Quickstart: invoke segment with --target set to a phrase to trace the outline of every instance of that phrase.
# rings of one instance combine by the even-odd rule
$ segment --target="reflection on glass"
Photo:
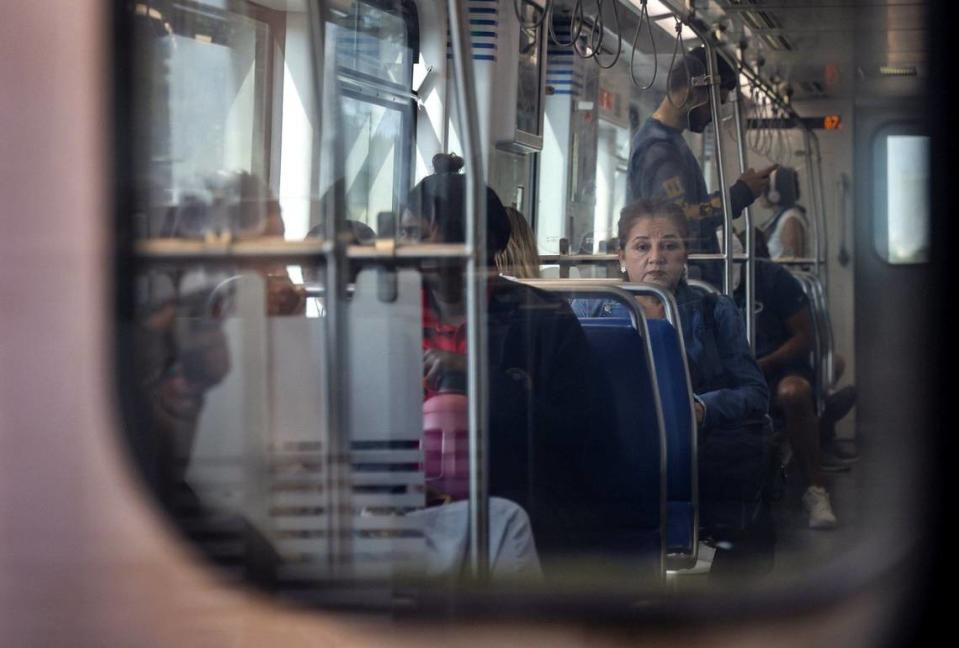
[[[149,215],[148,234],[200,255],[138,256],[132,316],[121,322],[121,337],[132,340],[132,397],[139,411],[128,433],[142,468],[177,523],[207,556],[237,576],[309,603],[385,606],[429,596],[437,586],[469,586],[469,498],[467,272],[462,258],[411,259],[394,256],[378,215],[392,211],[401,244],[462,244],[465,240],[465,177],[451,161],[408,195],[414,124],[410,80],[415,45],[406,8],[361,2],[331,9],[324,107],[314,105],[315,55],[306,13],[219,2],[163,4],[168,15],[144,32],[137,132],[148,133],[137,159],[136,213]],[[694,547],[739,578],[769,570],[772,548],[735,525],[755,514],[768,531],[770,505],[754,482],[767,478],[764,386],[728,301],[701,297],[682,278],[688,225],[683,216],[645,218],[645,226],[671,224],[662,267],[641,275],[642,242],[630,233],[623,258],[632,279],[658,283],[680,301],[677,327],[660,328],[663,306],[650,306],[647,338],[639,304],[628,295],[598,300],[599,312],[574,312],[567,296],[494,275],[493,255],[515,237],[504,208],[512,203],[530,215],[534,173],[540,169],[540,208],[535,216],[542,251],[556,252],[563,237],[573,253],[614,252],[619,246],[617,221],[625,200],[631,134],[609,105],[630,104],[634,115],[650,115],[663,97],[630,95],[609,78],[606,116],[598,102],[599,74],[591,62],[564,94],[550,97],[543,156],[495,150],[489,158],[487,288],[480,296],[488,341],[482,361],[487,369],[490,551],[493,584],[619,586],[636,599],[664,594],[664,553],[673,553],[671,565],[695,567]],[[703,435],[687,424],[682,498],[670,499],[674,473],[663,471],[662,389],[657,395],[652,338],[685,333],[687,357],[675,345],[666,357],[679,381],[672,414],[700,415]],[[914,195],[926,176],[924,143],[890,137],[890,213],[926,213],[925,196]],[[521,29],[519,128],[535,132],[540,119],[538,37]],[[703,442],[700,458],[721,457],[702,471],[703,537],[712,547],[695,547],[694,476],[700,474],[689,449],[697,437]],[[727,465],[747,465],[748,500],[722,510]],[[334,266],[319,249],[335,213],[341,226]],[[895,248],[904,259],[923,253],[925,238]],[[683,379],[688,365],[700,404],[696,409]],[[316,248],[309,256],[291,254],[306,240]],[[900,240],[901,225],[890,217],[890,241]],[[677,513],[684,538],[671,544]],[[529,22],[540,10],[523,3]]]
[[[540,39],[545,30],[542,29],[521,29],[519,31],[517,98],[517,117],[516,126],[517,130],[534,135],[540,135],[540,97],[541,75]],[[527,0],[521,0],[518,4],[518,9],[526,24],[534,24],[541,20],[542,9]]]
[[[377,213],[395,211],[397,201],[396,196],[397,164],[401,161],[402,139],[404,132],[403,113],[388,104],[381,105],[354,95],[344,95],[341,100],[346,156],[346,197],[350,218],[375,228]]]
[[[376,4],[369,2],[359,1],[351,4],[348,13],[335,16],[335,26],[332,32],[336,41],[336,62],[338,67],[366,75],[372,79],[385,81],[405,87],[409,87],[412,63],[407,21],[413,18],[407,15],[407,9],[401,2]]]

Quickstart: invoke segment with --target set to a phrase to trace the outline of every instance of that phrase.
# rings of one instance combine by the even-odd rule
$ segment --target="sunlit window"
[[[885,232],[877,232],[877,248],[887,261],[894,264],[906,264],[923,263],[929,261],[929,137],[918,135],[888,135],[886,139],[886,215]]]

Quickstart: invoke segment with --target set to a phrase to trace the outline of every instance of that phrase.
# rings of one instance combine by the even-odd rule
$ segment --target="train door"
[[[857,410],[857,438],[870,460],[863,464],[865,484],[873,496],[864,499],[866,527],[881,519],[894,528],[898,523],[906,533],[918,523],[922,500],[913,485],[918,483],[920,466],[927,465],[921,436],[933,422],[928,400],[935,390],[934,373],[927,361],[935,352],[932,335],[933,275],[929,257],[931,211],[929,199],[929,137],[922,121],[923,109],[915,105],[859,109],[856,120],[855,312],[856,372],[859,395]],[[915,511],[916,519],[888,520],[890,510]]]

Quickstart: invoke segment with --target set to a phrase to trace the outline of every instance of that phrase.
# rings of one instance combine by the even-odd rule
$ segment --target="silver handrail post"
[[[751,207],[747,206],[744,210],[745,242],[745,301],[746,315],[745,320],[746,334],[751,350],[755,353],[755,330],[756,322],[754,305],[755,259],[755,240],[751,212]],[[748,161],[744,132],[742,110],[743,106],[740,82],[737,74],[737,86],[735,92],[735,121],[739,166],[741,175],[746,170]],[[739,46],[739,56],[742,60],[744,56],[743,47]]]
[[[448,0],[448,5],[458,117],[466,165],[466,243],[471,254],[467,267],[467,316],[469,451],[469,549],[471,570],[476,578],[484,581],[489,571],[489,521],[488,478],[486,322],[485,304],[486,286],[486,232],[485,187],[477,114],[470,34],[463,0]]]
[[[821,276],[821,246],[820,209],[818,199],[818,193],[813,164],[812,139],[811,133],[808,129],[804,129],[805,166],[808,180],[807,185],[812,193],[812,201],[810,204],[810,209],[814,209],[815,213],[812,219],[813,233],[813,245],[814,271],[817,276]]]
[[[829,292],[829,269],[828,265],[829,247],[828,225],[826,213],[825,190],[822,174],[822,158],[819,137],[814,133],[810,133],[813,142],[816,156],[814,161],[817,181],[822,243],[820,248],[821,256],[817,255],[820,265],[820,276],[827,301]]]
[[[707,34],[700,34],[706,50],[707,72],[709,76],[709,88],[712,120],[715,136],[715,147],[718,176],[724,221],[723,235],[724,240],[723,259],[724,263],[723,284],[723,293],[731,296],[733,291],[732,280],[733,261],[731,251],[733,234],[730,198],[724,170],[720,107],[720,91],[718,75],[717,53]]]
[[[329,507],[329,549],[327,558],[331,575],[338,577],[348,576],[350,568],[351,520],[349,465],[350,440],[348,389],[337,389],[337,385],[348,384],[347,376],[348,364],[344,356],[348,348],[347,329],[341,306],[345,302],[346,278],[346,243],[338,240],[338,233],[344,230],[343,217],[339,209],[335,209],[332,218],[324,213],[327,240],[332,246],[325,258],[326,283],[330,293],[325,303],[326,315],[324,334],[327,351],[325,370],[327,395],[326,422],[328,438],[326,479]],[[325,63],[327,59],[327,41],[326,37],[327,7],[325,0],[318,0],[315,4],[309,2],[311,39],[313,44],[313,73],[315,105],[321,116],[325,114],[326,84]],[[338,207],[342,200],[334,200]],[[321,177],[318,170],[314,177]]]

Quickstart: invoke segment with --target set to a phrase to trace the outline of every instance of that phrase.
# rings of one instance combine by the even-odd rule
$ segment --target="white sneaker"
[[[818,486],[810,486],[803,495],[802,500],[804,507],[809,515],[809,527],[813,529],[828,529],[835,528],[837,524],[837,519],[831,508],[829,495],[825,488]]]

